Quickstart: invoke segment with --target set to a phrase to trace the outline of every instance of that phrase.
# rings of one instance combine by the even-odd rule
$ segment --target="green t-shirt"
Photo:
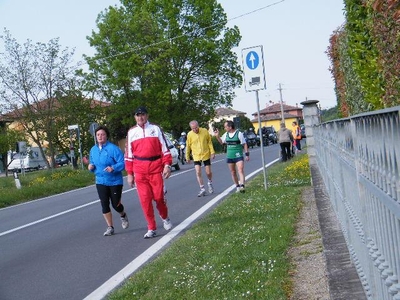
[[[227,158],[232,159],[240,157],[243,157],[243,147],[239,138],[239,130],[236,130],[233,136],[231,138],[228,133],[226,131],[225,142],[227,146]]]

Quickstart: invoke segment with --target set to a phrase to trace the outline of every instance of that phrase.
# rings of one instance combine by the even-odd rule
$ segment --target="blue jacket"
[[[122,185],[123,183],[123,179],[122,172],[124,169],[125,164],[124,159],[124,155],[119,147],[107,141],[103,146],[101,150],[97,144],[92,147],[90,151],[90,164],[92,164],[96,167],[90,171],[95,174],[96,178],[96,184],[100,184],[109,186]],[[110,165],[114,170],[113,172],[107,172],[103,170]]]

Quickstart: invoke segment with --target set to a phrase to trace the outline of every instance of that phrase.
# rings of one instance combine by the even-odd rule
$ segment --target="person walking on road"
[[[97,143],[91,148],[88,167],[88,170],[95,174],[96,186],[102,208],[104,218],[107,224],[107,228],[103,236],[110,236],[114,234],[114,230],[112,214],[110,207],[110,201],[114,210],[120,214],[123,229],[129,228],[129,221],[123,205],[121,201],[123,185],[123,179],[122,172],[124,169],[124,155],[120,148],[108,141],[109,136],[110,134],[108,129],[104,126],[99,126],[95,131],[95,135]]]
[[[280,144],[281,149],[282,161],[284,162],[291,158],[292,156],[291,145],[292,147],[293,137],[292,132],[288,129],[286,127],[285,123],[282,122],[280,125],[280,129],[277,134],[278,139],[278,143]]]
[[[226,144],[227,148],[227,154],[226,156],[229,169],[231,173],[232,179],[236,186],[237,192],[245,193],[245,189],[244,160],[243,149],[245,152],[245,157],[246,161],[249,161],[249,153],[248,146],[245,140],[243,133],[236,129],[233,121],[226,121],[224,124],[224,128],[226,132],[220,138],[219,134],[219,130],[215,128],[214,135],[217,139],[221,145]]]
[[[200,190],[197,197],[205,196],[206,192],[202,175],[201,166],[203,162],[205,169],[206,175],[208,179],[208,191],[211,195],[214,191],[212,180],[211,159],[215,159],[215,153],[212,142],[211,137],[207,129],[199,127],[198,121],[194,120],[189,123],[191,130],[187,135],[186,148],[186,159],[187,163],[191,162],[190,156],[194,157],[193,158],[197,180],[200,187]]]
[[[145,239],[157,236],[156,228],[157,230],[153,205],[153,201],[155,201],[158,212],[163,222],[164,230],[171,230],[173,226],[169,218],[164,189],[164,179],[170,178],[172,159],[171,154],[167,145],[166,138],[160,127],[148,121],[148,112],[146,108],[141,106],[136,109],[135,114],[136,125],[129,129],[126,140],[125,161],[125,166],[127,173],[127,178],[128,184],[132,187],[136,184],[138,194],[141,205],[147,224],[147,231],[144,236]]]
[[[302,140],[301,134],[301,130],[299,124],[298,126],[296,121],[293,121],[292,124],[293,130],[292,128],[292,133],[294,140],[294,141],[297,151],[301,151],[301,138]]]

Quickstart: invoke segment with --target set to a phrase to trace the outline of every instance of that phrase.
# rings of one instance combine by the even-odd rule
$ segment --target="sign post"
[[[90,134],[93,136],[94,140],[94,144],[96,144],[97,140],[96,142],[95,130],[99,127],[99,124],[95,122],[94,122],[90,124],[89,129]]]
[[[245,88],[246,92],[256,91],[256,96],[258,120],[259,127],[258,131],[260,138],[261,151],[262,163],[264,178],[264,185],[266,191],[267,189],[267,177],[265,164],[264,149],[263,140],[261,130],[260,108],[259,103],[259,98],[258,91],[261,90],[266,89],[265,73],[264,64],[263,52],[263,48],[260,44],[260,46],[256,46],[242,49],[242,60],[244,75]]]
[[[78,125],[68,125],[68,130],[70,130],[70,140],[71,144],[70,149],[70,153],[72,161],[72,168],[75,168],[76,164],[75,154],[72,137],[72,132],[77,131],[77,134],[79,146],[79,151],[81,166],[82,169],[84,169],[83,162],[81,145],[80,134],[80,130]]]

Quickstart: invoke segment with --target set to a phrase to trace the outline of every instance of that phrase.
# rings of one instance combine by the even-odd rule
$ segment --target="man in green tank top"
[[[235,129],[234,121],[226,121],[224,124],[224,128],[226,132],[220,138],[218,129],[214,130],[214,135],[217,139],[221,145],[226,144],[227,148],[227,154],[226,156],[229,169],[231,173],[232,179],[236,186],[236,191],[244,193],[245,191],[244,159],[243,150],[245,151],[245,157],[246,161],[249,161],[249,157],[248,146],[245,140],[243,133]]]

